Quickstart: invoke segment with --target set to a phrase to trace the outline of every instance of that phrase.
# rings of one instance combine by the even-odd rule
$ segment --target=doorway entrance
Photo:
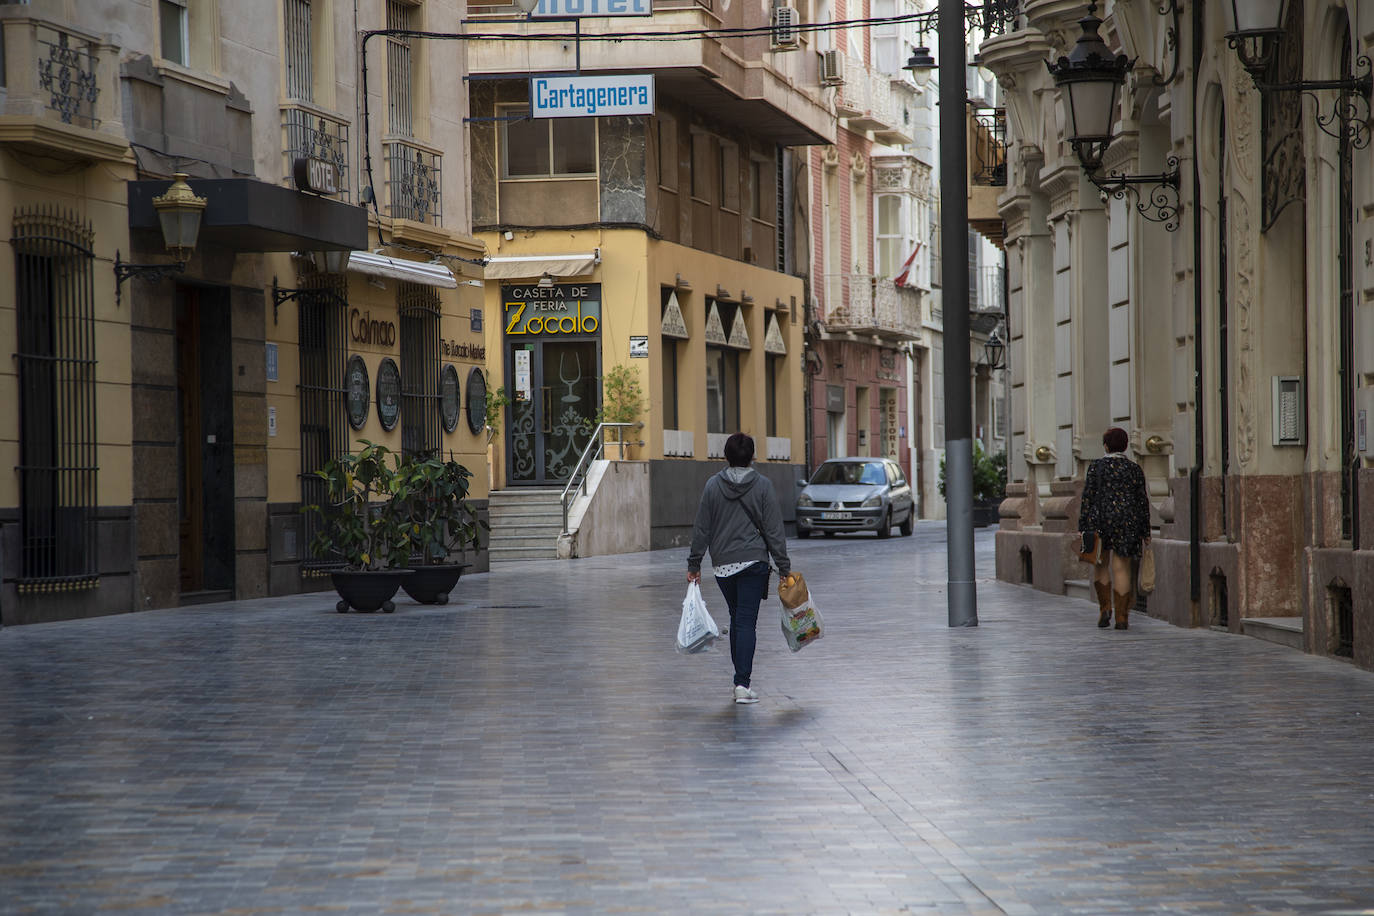
[[[230,313],[227,289],[178,285],[176,295],[177,465],[181,604],[232,599],[235,574],[235,532],[231,354],[226,342],[231,338]]]
[[[598,339],[534,339],[508,345],[506,386],[512,394],[507,427],[508,480],[511,485],[553,485],[567,482],[591,437],[600,403],[600,360]]]

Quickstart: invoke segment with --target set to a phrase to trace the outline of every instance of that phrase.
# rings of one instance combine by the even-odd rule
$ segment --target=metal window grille
[[[16,282],[15,294],[20,427],[20,508],[21,552],[19,588],[28,592],[90,587],[98,583],[94,293],[92,228],[74,215],[45,206],[15,212],[11,243],[15,254]]]
[[[311,0],[284,0],[284,22],[286,65],[286,85],[288,98],[305,101],[313,101],[313,73]]]
[[[387,79],[389,126],[391,133],[402,136],[412,136],[413,125],[412,92],[412,47],[410,38],[405,36],[387,36]],[[414,7],[399,0],[387,0],[387,29],[412,30]]]
[[[786,172],[787,161],[782,147],[775,147],[775,194],[776,220],[775,224],[776,270],[784,274],[787,270],[786,254],[789,225],[787,218],[790,199],[787,193]]]
[[[441,191],[442,181],[442,157],[437,154],[429,154],[409,144],[398,142],[384,144],[388,170],[389,214],[392,218],[400,218],[442,225]]]
[[[95,129],[101,123],[95,116],[95,106],[99,93],[96,58],[90,43],[62,31],[43,28],[39,31],[37,61],[39,89],[48,95],[48,108],[57,112],[62,122]]]
[[[398,293],[398,307],[400,318],[402,445],[403,453],[412,456],[442,455],[442,427],[440,381],[439,337],[441,306],[438,293],[433,287],[403,283]]]
[[[349,178],[349,124],[320,116],[301,108],[285,108],[282,113],[285,142],[286,174],[290,176],[293,161],[298,158],[313,158],[333,163],[338,176],[340,200],[351,200]]]
[[[344,379],[348,354],[346,312],[347,281],[342,275],[312,274],[300,279],[300,288],[318,290],[320,294],[299,297],[299,326],[301,467],[300,472],[302,505],[324,505],[328,487],[313,472],[348,452],[348,439]],[[319,520],[312,512],[303,515],[302,542],[308,546],[318,532]],[[337,566],[339,561],[309,557],[302,564],[307,568]]]

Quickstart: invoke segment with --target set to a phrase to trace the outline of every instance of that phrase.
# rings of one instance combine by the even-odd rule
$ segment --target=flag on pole
[[[912,252],[903,264],[900,272],[893,280],[896,287],[910,287],[909,277],[912,266],[920,250],[922,243],[918,241],[915,246]]]

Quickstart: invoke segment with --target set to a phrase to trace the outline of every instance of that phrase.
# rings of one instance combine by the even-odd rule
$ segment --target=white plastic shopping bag
[[[676,648],[679,653],[686,654],[696,653],[708,649],[720,635],[720,630],[708,611],[698,583],[690,582],[682,606],[682,612],[677,634]]]

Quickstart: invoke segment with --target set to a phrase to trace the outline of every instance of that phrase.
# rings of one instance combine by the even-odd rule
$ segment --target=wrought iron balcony
[[[298,103],[282,107],[283,146],[285,161],[285,175],[290,179],[295,161],[299,159],[313,159],[333,164],[337,178],[339,199],[345,201],[351,200],[351,185],[349,175],[349,124],[327,115],[312,107]]]
[[[1006,125],[1006,113],[1004,108],[976,108],[969,111],[969,150],[970,162],[969,175],[971,184],[990,187],[1005,187],[1007,182]]]
[[[383,144],[387,168],[388,215],[395,219],[405,219],[437,226],[442,225],[442,154],[405,141],[391,141]]]
[[[0,96],[0,142],[21,143],[88,158],[122,160],[128,155],[128,142],[119,119],[118,49],[97,37],[17,14],[0,19],[0,45],[10,56],[3,62],[4,84]]]
[[[892,339],[916,339],[920,334],[922,319],[920,294],[915,290],[897,287],[891,279],[858,274],[826,276],[827,306],[823,324],[829,333],[867,334]]]

